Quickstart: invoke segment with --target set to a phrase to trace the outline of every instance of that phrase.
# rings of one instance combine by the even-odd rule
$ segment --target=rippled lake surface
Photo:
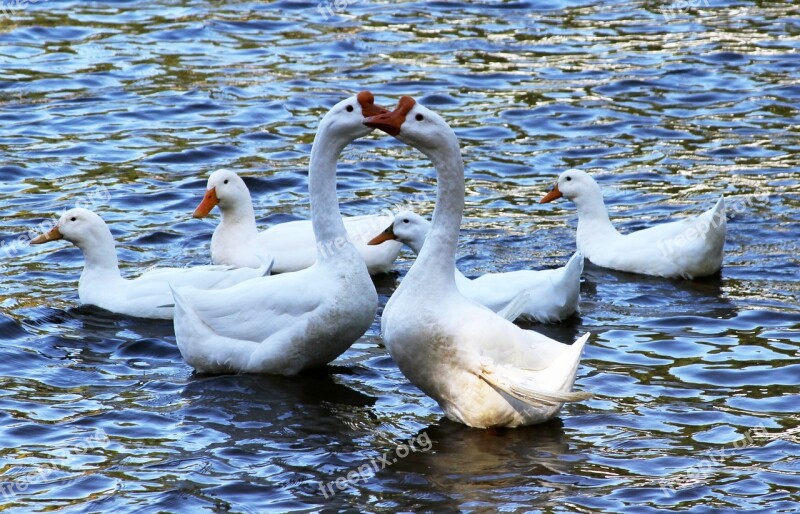
[[[777,513],[800,512],[799,358],[800,146],[800,12],[791,2],[732,2],[704,0],[671,7],[659,2],[560,0],[544,2],[351,2],[330,2],[108,2],[42,1],[0,11],[0,241],[0,340],[0,508],[13,511],[138,512],[255,512],[300,510],[650,513],[660,511]],[[13,246],[20,235],[77,203],[95,208],[111,225],[125,273],[135,274],[149,267],[207,263],[209,238],[217,220],[191,219],[209,172],[226,166],[246,175],[263,225],[308,217],[307,158],[318,120],[333,103],[366,88],[388,105],[407,93],[444,115],[461,137],[467,169],[467,202],[458,264],[469,276],[492,270],[559,267],[574,250],[575,210],[567,201],[540,206],[538,200],[560,171],[577,166],[597,176],[618,227],[626,231],[707,209],[723,192],[730,201],[725,264],[720,276],[698,281],[656,280],[586,266],[581,314],[561,324],[531,326],[565,342],[592,331],[576,385],[597,397],[567,406],[554,422],[516,430],[477,431],[446,421],[435,403],[406,381],[381,344],[378,321],[348,352],[322,372],[291,378],[195,375],[180,357],[170,322],[133,320],[76,305],[81,256],[72,245]],[[435,180],[426,158],[377,133],[347,149],[340,165],[340,197],[344,214],[374,213],[414,199],[417,210],[429,215]],[[432,443],[332,495],[324,486],[414,440]],[[375,279],[383,305],[413,260],[404,252],[395,274]]]

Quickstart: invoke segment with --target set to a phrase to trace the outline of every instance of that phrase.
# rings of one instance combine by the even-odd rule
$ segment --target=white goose
[[[206,194],[194,213],[194,218],[206,217],[217,204],[222,212],[221,224],[214,231],[211,242],[212,263],[243,267],[257,267],[263,259],[274,258],[273,273],[281,273],[301,270],[313,265],[317,256],[316,243],[311,221],[307,220],[292,221],[272,226],[261,232],[257,228],[250,192],[242,179],[235,172],[228,170],[217,170],[211,174],[208,180]],[[386,247],[371,247],[366,244],[371,236],[391,222],[391,217],[384,215],[365,215],[344,218],[344,224],[349,238],[364,259],[370,274],[378,274],[390,271],[402,245],[396,242]],[[377,110],[367,114],[378,114]]]
[[[387,304],[381,320],[383,337],[387,348],[401,370],[410,381],[438,402],[447,417],[473,427],[518,426],[542,422],[555,416],[565,402],[582,400],[591,395],[571,391],[583,348],[589,336],[585,335],[570,346],[555,341],[533,331],[522,329],[460,293],[455,282],[455,258],[465,193],[463,168],[458,139],[441,117],[407,97],[402,97],[396,109],[390,113],[372,117],[364,122],[369,126],[378,128],[417,148],[431,159],[438,174],[438,194],[431,229],[417,259]]]
[[[540,203],[547,203],[562,196],[574,202],[578,210],[577,247],[594,265],[622,271],[671,278],[693,278],[711,275],[721,270],[726,230],[726,222],[724,197],[720,197],[713,208],[697,216],[659,225],[624,235],[618,232],[611,223],[603,199],[601,189],[594,179],[584,171],[573,169],[562,173],[551,191],[541,199]]]
[[[377,293],[361,255],[349,240],[340,214],[336,191],[336,164],[339,154],[350,142],[371,132],[362,122],[366,114],[376,111],[371,93],[362,92],[335,105],[321,120],[311,151],[309,170],[309,191],[311,199],[311,220],[316,241],[316,261],[311,267],[295,272],[256,279],[213,293],[189,289],[175,289],[176,314],[174,323],[178,347],[185,360],[199,372],[223,373],[228,372],[268,373],[289,375],[330,362],[342,353],[368,329],[374,319],[378,303]]]
[[[457,287],[464,296],[485,306],[512,321],[519,318],[547,323],[562,320],[578,310],[580,298],[580,278],[583,268],[583,256],[578,252],[571,257],[566,266],[556,269],[536,271],[532,270],[521,270],[497,273],[488,273],[473,279],[466,278],[456,267],[455,278]],[[386,241],[396,240],[410,247],[415,254],[419,255],[431,225],[426,219],[413,212],[407,211],[398,213],[390,226],[370,241],[370,245],[382,244]]]
[[[225,288],[246,280],[269,274],[269,261],[257,269],[235,269],[225,266],[202,266],[187,268],[163,268],[149,271],[132,280],[122,278],[118,264],[114,239],[107,225],[98,214],[83,208],[75,208],[65,212],[51,230],[31,240],[30,244],[39,244],[64,239],[76,245],[84,255],[85,265],[80,277],[78,291],[81,304],[96,306],[115,313],[144,318],[173,319],[173,300],[170,286],[192,286],[202,289]]]

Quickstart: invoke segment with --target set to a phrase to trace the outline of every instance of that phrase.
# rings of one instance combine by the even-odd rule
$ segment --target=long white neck
[[[578,212],[578,222],[577,237],[579,248],[582,242],[595,241],[609,237],[617,237],[619,234],[610,222],[607,209],[603,201],[602,192],[597,184],[592,183],[592,188],[586,191],[579,197],[574,199]]]
[[[120,277],[120,274],[113,236],[107,226],[104,224],[101,226],[94,227],[89,236],[73,243],[83,252],[85,263],[82,275],[100,275],[106,277]]]
[[[311,219],[317,247],[317,260],[322,261],[338,255],[344,248],[348,247],[355,251],[348,239],[339,208],[336,186],[336,169],[338,157],[344,147],[351,142],[347,138],[339,137],[332,131],[328,129],[323,120],[317,133],[312,147],[309,168],[309,190],[311,206]]]
[[[456,290],[454,277],[455,263],[459,232],[464,206],[465,187],[464,180],[464,168],[458,140],[454,134],[445,145],[428,154],[437,172],[437,199],[430,230],[414,264],[408,273],[404,282],[414,283],[418,287]]]
[[[251,198],[249,194],[243,194],[229,205],[221,206],[222,218],[220,224],[216,230],[228,232],[235,232],[240,235],[245,236],[254,236],[259,232],[256,223],[254,210]]]

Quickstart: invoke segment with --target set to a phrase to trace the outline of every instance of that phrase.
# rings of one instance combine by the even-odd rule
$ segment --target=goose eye
[[[71,216],[70,221],[74,221],[72,222],[76,221],[77,218],[76,217],[72,217]]]
[[[229,182],[229,181],[227,178],[225,181],[224,179],[224,184],[228,184]]]
[[[421,121],[425,118],[424,117],[422,114],[417,114],[415,117],[415,118],[417,121]]]
[[[408,223],[411,221],[408,219],[404,219],[403,221],[404,223]]]
[[[566,178],[567,181],[571,181],[573,179],[569,176],[567,177]]]
[[[346,108],[347,112],[353,112],[354,109],[352,105],[347,105]]]

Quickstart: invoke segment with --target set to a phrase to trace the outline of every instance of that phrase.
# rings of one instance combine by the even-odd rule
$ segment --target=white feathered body
[[[351,246],[339,250],[336,261],[323,261],[301,271],[250,280],[228,289],[208,293],[194,289],[175,290],[176,311],[175,328],[179,348],[185,360],[199,372],[214,373],[245,372],[290,375],[331,362],[342,353],[369,328],[374,319],[378,303],[377,294],[362,259]]]
[[[720,198],[713,208],[699,215],[673,222],[665,223],[627,234],[615,232],[600,234],[592,229],[591,225],[582,227],[580,219],[577,238],[578,249],[595,265],[621,271],[671,278],[693,278],[711,275],[719,271],[722,265],[726,228],[725,207],[724,198]]]
[[[565,266],[549,270],[522,270],[485,274],[470,280],[457,272],[457,285],[463,295],[497,312],[502,311],[520,295],[524,295],[524,303],[521,307],[519,318],[547,323],[563,320],[579,310],[580,296],[580,281],[584,259],[579,252],[574,254]]]
[[[226,288],[250,279],[263,276],[269,273],[269,264],[263,264],[258,268],[243,268],[237,269],[226,266],[202,266],[183,268],[162,268],[149,271],[133,279],[123,279],[117,270],[113,271],[85,269],[80,278],[78,291],[81,304],[96,306],[112,312],[136,317],[162,319],[172,319],[174,314],[172,293],[170,287],[191,287],[203,290],[209,290]]]
[[[429,295],[420,291],[405,295],[399,288],[388,302],[382,318],[382,331],[387,348],[405,376],[424,392],[436,400],[449,419],[474,427],[483,428],[495,426],[513,427],[545,421],[555,416],[562,406],[564,401],[524,401],[487,381],[490,375],[505,385],[515,383],[529,390],[569,394],[575,381],[578,365],[588,334],[571,345],[565,345],[532,331],[522,329],[486,308],[460,295]]]

